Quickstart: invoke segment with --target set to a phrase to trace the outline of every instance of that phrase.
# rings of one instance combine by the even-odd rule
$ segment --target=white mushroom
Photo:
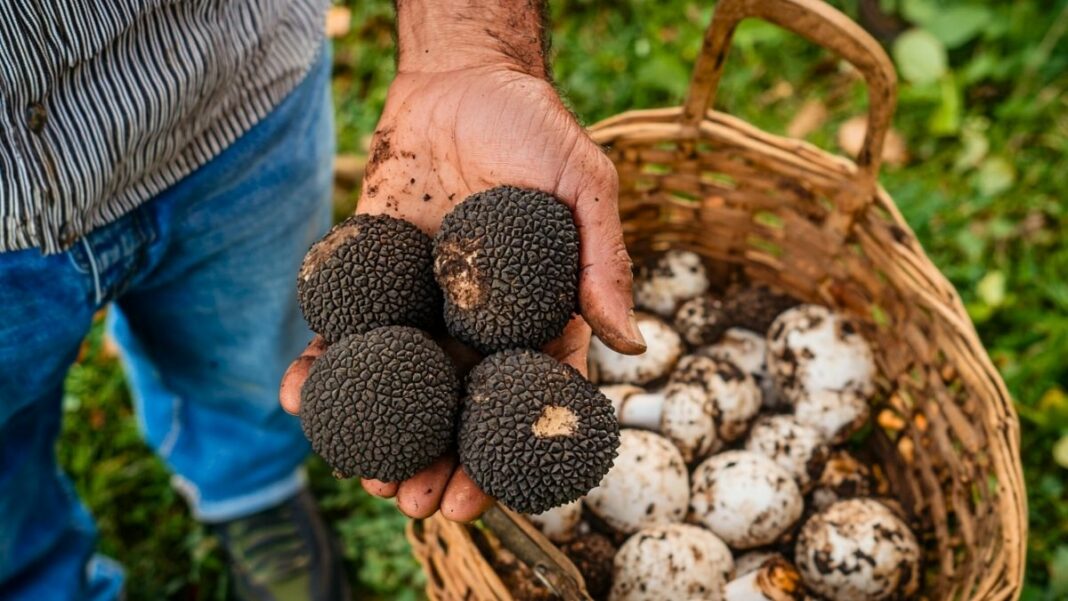
[[[712,402],[711,420],[715,423],[716,435],[724,441],[729,442],[736,440],[745,434],[751,422],[759,412],[761,405],[761,393],[756,383],[752,377],[732,362],[699,355],[689,355],[681,359],[669,382],[669,386],[683,385],[702,387]],[[670,410],[665,405],[665,417]]]
[[[809,426],[818,431],[825,440],[833,444],[841,444],[862,428],[867,423],[870,416],[870,407],[866,398],[847,392],[824,390],[809,392],[807,396],[797,402],[794,406],[794,415],[798,422]]]
[[[615,555],[613,585],[609,597],[610,601],[676,601],[690,599],[721,601],[726,583],[732,578],[733,562],[728,547],[712,533],[695,526],[684,524],[669,524],[644,529],[630,537]]]
[[[691,464],[708,456],[720,447],[716,421],[716,410],[714,398],[708,387],[695,383],[673,383],[669,384],[664,393],[659,431],[675,444],[687,464]]]
[[[739,575],[726,585],[724,601],[801,601],[804,597],[804,588],[801,583],[801,577],[797,569],[780,556],[768,560],[757,569],[743,575]]]
[[[852,499],[838,502],[808,520],[801,530],[795,549],[795,559],[805,584],[809,589],[831,601],[875,601],[910,598],[918,591],[920,583],[920,548],[915,536],[905,523],[886,507],[873,499]]]
[[[646,351],[640,355],[626,355],[613,351],[596,337],[592,339],[589,351],[590,372],[600,383],[625,383],[642,385],[667,375],[671,370],[683,352],[683,345],[679,336],[667,323],[652,315],[640,313],[636,316],[639,329],[645,339],[647,346]]]
[[[740,328],[731,328],[726,331],[717,343],[699,348],[695,353],[732,362],[751,375],[760,387],[762,392],[762,404],[764,409],[774,411],[784,409],[786,405],[776,390],[774,382],[769,375],[767,367],[767,345],[764,337],[752,331]]]
[[[572,540],[577,534],[578,527],[582,516],[582,500],[578,500],[550,509],[543,513],[526,516],[551,542],[562,543]]]
[[[723,303],[718,298],[707,294],[693,298],[682,303],[675,313],[673,322],[675,328],[683,339],[692,346],[696,347],[714,343],[723,335],[728,325],[728,319],[723,309]]]
[[[727,437],[736,437],[743,433],[759,410],[759,392],[752,380],[731,363],[706,357],[690,356],[683,359],[665,389],[646,393],[642,388],[627,385],[607,386],[601,389],[612,401],[621,425],[657,431],[674,443],[688,464],[701,460],[719,449]]]
[[[608,398],[616,410],[617,416],[619,415],[620,409],[626,402],[628,398],[634,395],[644,393],[645,389],[637,385],[627,384],[617,384],[603,385],[599,387],[600,392]]]
[[[610,527],[620,532],[631,533],[647,526],[681,521],[685,516],[690,493],[686,467],[678,450],[666,439],[656,433],[635,429],[623,429],[621,433],[619,450],[613,467],[597,487],[585,496],[585,505]]]
[[[735,556],[735,578],[739,578],[762,567],[768,561],[774,559],[785,559],[783,555],[777,551],[765,550],[753,550]]]
[[[687,464],[710,454],[716,447],[717,438],[715,424],[713,419],[714,405],[707,389],[702,386],[673,384],[660,391],[646,392],[638,387],[626,386],[606,387],[602,389],[613,403],[620,426],[656,431],[668,438],[676,447]]]
[[[716,534],[734,548],[749,549],[774,542],[797,521],[803,511],[803,499],[795,481],[789,473],[765,456],[748,451],[728,451],[709,458],[694,470],[689,516]]]
[[[828,458],[829,450],[821,433],[812,427],[801,424],[795,417],[788,415],[769,415],[758,418],[751,429],[746,444],[746,449],[765,455],[792,474],[803,493],[810,489],[814,479],[818,478]]]
[[[638,266],[633,283],[634,298],[637,306],[665,317],[671,317],[680,303],[686,300],[700,295],[707,291],[709,282],[705,268],[700,256],[693,252],[681,250],[669,250]]]
[[[858,397],[865,400],[874,393],[875,366],[871,349],[851,322],[842,318],[825,307],[814,305],[800,305],[784,312],[774,321],[768,332],[768,368],[778,388],[787,400],[795,404],[819,391],[835,391],[841,396]]]
[[[866,497],[872,495],[872,477],[870,469],[846,451],[839,450],[832,453],[825,465],[822,472],[811,493],[809,507],[813,511],[822,511],[837,501],[847,499],[859,497]]]

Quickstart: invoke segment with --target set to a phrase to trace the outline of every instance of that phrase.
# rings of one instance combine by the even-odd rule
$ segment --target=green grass
[[[883,0],[880,4],[899,13],[946,57],[944,65],[903,42],[892,48],[909,79],[903,81],[895,124],[911,155],[905,166],[885,168],[882,180],[937,265],[960,291],[982,338],[1016,400],[1023,429],[1023,458],[1030,498],[1031,527],[1025,600],[1068,599],[1068,456],[1067,445],[1058,464],[1053,450],[1058,441],[1068,445],[1068,249],[1062,233],[1068,232],[1068,1],[988,3],[968,0]],[[223,599],[228,583],[217,542],[193,522],[168,483],[168,474],[139,440],[118,366],[102,349],[97,327],[81,362],[71,372],[65,406],[68,414],[60,448],[62,461],[100,522],[103,550],[122,560],[130,571],[130,599]],[[681,101],[712,3],[681,0],[619,2],[612,10],[593,0],[553,0],[554,66],[557,82],[578,116],[587,124],[629,108],[674,105]],[[827,108],[828,118],[807,139],[832,151],[838,124],[865,109],[864,88],[848,70],[801,39],[766,25],[750,22],[739,30],[716,107],[780,134],[806,101],[819,101]],[[370,499],[351,483],[334,481],[320,463],[311,462],[312,481],[328,515],[344,539],[354,581],[369,598],[415,598],[421,582],[402,536],[404,521],[389,503]],[[385,0],[352,1],[353,31],[336,44],[335,92],[340,152],[363,153],[394,71],[391,3]],[[838,4],[856,16],[854,0]],[[340,193],[339,201],[351,202],[354,191]]]

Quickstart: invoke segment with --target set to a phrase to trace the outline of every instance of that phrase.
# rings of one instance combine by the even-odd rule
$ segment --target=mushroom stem
[[[661,417],[665,396],[663,391],[647,391],[641,387],[627,384],[601,386],[600,390],[612,403],[617,418],[621,426],[638,428],[657,432],[661,431]]]
[[[661,415],[665,398],[663,392],[648,392],[628,396],[622,400],[617,408],[617,416],[621,426],[638,428],[656,431],[660,430]]]

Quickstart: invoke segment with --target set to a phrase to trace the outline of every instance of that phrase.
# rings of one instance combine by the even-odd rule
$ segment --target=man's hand
[[[374,140],[358,208],[360,212],[385,213],[411,221],[431,235],[451,208],[470,194],[503,184],[540,189],[554,194],[572,208],[581,239],[580,301],[583,315],[601,339],[623,351],[635,352],[644,349],[640,335],[630,321],[630,263],[624,247],[617,210],[617,178],[614,166],[567,111],[549,82],[502,65],[491,65],[441,73],[402,73],[394,81]]]
[[[613,164],[590,139],[563,104],[546,76],[540,7],[538,0],[502,0],[491,6],[472,7],[458,0],[402,0],[398,1],[399,68],[373,139],[357,212],[387,214],[406,219],[432,235],[450,209],[472,193],[505,184],[539,189],[553,194],[570,207],[581,237],[580,305],[583,318],[575,318],[560,338],[544,350],[584,372],[591,330],[608,345],[626,354],[643,352],[644,343],[633,316],[630,262],[624,246],[617,209],[618,180]],[[396,496],[399,508],[410,517],[427,517],[440,507],[446,517],[466,522],[480,515],[491,502],[456,464],[455,457],[445,457],[402,484],[364,481],[365,490],[382,497]],[[289,369],[282,383],[282,405],[294,414],[299,406],[299,390],[315,357],[324,349],[315,342]]]

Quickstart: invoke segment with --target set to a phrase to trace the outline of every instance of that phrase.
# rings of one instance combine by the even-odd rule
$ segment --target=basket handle
[[[682,122],[695,128],[713,104],[732,36],[737,25],[746,18],[757,17],[777,25],[831,51],[857,68],[866,80],[869,96],[868,126],[862,148],[855,161],[864,184],[874,186],[881,161],[884,142],[896,105],[896,72],[884,50],[870,35],[848,17],[820,0],[718,0],[711,24],[706,32],[682,114]]]

